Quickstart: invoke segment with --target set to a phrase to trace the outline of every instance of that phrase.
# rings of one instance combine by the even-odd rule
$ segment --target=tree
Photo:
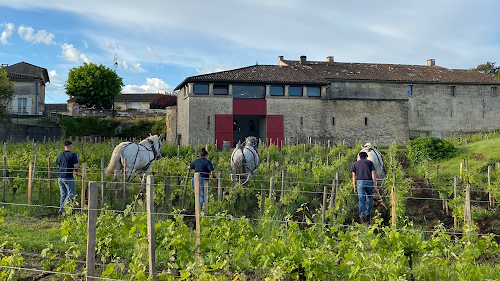
[[[68,74],[68,78],[65,84],[66,93],[70,96],[75,97],[78,104],[86,106],[87,108],[104,109],[111,109],[113,104],[113,99],[120,95],[121,89],[124,85],[121,77],[117,75],[116,71],[102,65],[103,64],[97,65],[93,63],[84,63],[82,66],[71,68]]]
[[[150,104],[150,108],[153,109],[164,109],[168,106],[172,106],[177,105],[177,94],[175,93],[170,93],[166,92],[163,94],[159,93],[153,97]]]
[[[14,95],[14,83],[10,81],[11,80],[7,77],[7,73],[5,70],[3,66],[1,66],[0,69],[0,120],[5,121],[8,119],[9,109],[11,103]]]
[[[481,64],[477,66],[478,67],[471,69],[481,73],[490,75],[491,76],[500,78],[499,75],[499,69],[500,67],[496,67],[495,64],[497,63],[493,62],[486,62],[485,64]]]

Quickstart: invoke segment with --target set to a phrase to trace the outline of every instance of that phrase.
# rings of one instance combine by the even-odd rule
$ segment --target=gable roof
[[[179,90],[188,83],[198,82],[211,83],[217,82],[224,83],[250,83],[271,84],[276,83],[299,84],[313,84],[326,85],[333,81],[376,81],[399,82],[446,83],[489,84],[500,84],[497,78],[472,70],[456,69],[449,69],[438,66],[392,64],[358,63],[330,62],[320,61],[308,61],[304,64],[294,60],[280,60],[280,65],[256,65],[225,71],[188,77],[174,89]]]
[[[44,84],[46,83],[50,83],[50,80],[48,72],[46,68],[44,68],[28,63],[24,62],[20,62],[15,64],[4,67],[6,71],[9,72],[27,75],[33,76],[38,78],[43,79]]]
[[[126,94],[122,94],[116,98],[115,98],[114,102],[150,102],[157,93],[128,93]],[[76,102],[76,98],[75,97],[71,97],[68,101],[69,102]]]

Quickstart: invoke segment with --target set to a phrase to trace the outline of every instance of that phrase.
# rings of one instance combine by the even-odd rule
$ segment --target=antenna
[[[118,56],[116,53],[114,56],[114,64],[115,70],[118,66]]]

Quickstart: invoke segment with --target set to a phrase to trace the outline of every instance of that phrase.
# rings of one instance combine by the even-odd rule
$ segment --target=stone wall
[[[406,144],[408,140],[408,105],[406,100],[374,100],[340,99],[334,100],[303,98],[269,98],[267,102],[267,114],[272,115],[284,115],[284,137],[291,138],[292,143],[297,141],[304,142],[311,136],[313,142],[322,142],[329,139],[335,143],[345,140],[348,144],[353,144],[357,141],[365,142],[371,141],[384,146],[396,141],[400,144]],[[367,122],[365,126],[365,117]]]
[[[14,142],[18,142],[25,141],[28,136],[30,140],[34,139],[36,141],[43,141],[44,137],[53,139],[54,137],[59,140],[63,136],[65,135],[64,130],[60,127],[41,126],[33,125],[9,124],[0,124],[0,140],[3,142],[9,141]]]
[[[166,127],[167,127],[165,139],[168,142],[172,143],[176,143],[177,141],[177,106],[171,106],[166,108]]]
[[[500,98],[498,94],[492,94],[492,85],[420,83],[419,84],[401,83],[357,82],[333,82],[327,91],[327,98],[331,99],[346,98],[373,99],[408,99],[408,123],[410,139],[422,136],[432,136],[443,137],[468,133],[490,131],[500,129]],[[412,85],[412,94],[408,95],[408,85]],[[454,86],[454,95],[450,94],[452,86]]]

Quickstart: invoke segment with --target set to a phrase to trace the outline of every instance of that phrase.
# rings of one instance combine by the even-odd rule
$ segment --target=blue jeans
[[[373,180],[357,180],[358,203],[359,215],[360,217],[365,216],[370,216],[372,207],[373,184]]]
[[[204,198],[204,182],[207,181],[208,183],[209,179],[200,177],[200,210],[203,210]],[[194,190],[194,176],[191,181],[193,192]]]
[[[74,179],[64,178],[58,178],[58,182],[60,189],[60,209],[63,213],[65,211],[64,206],[70,202],[73,198],[75,194],[75,183]]]

